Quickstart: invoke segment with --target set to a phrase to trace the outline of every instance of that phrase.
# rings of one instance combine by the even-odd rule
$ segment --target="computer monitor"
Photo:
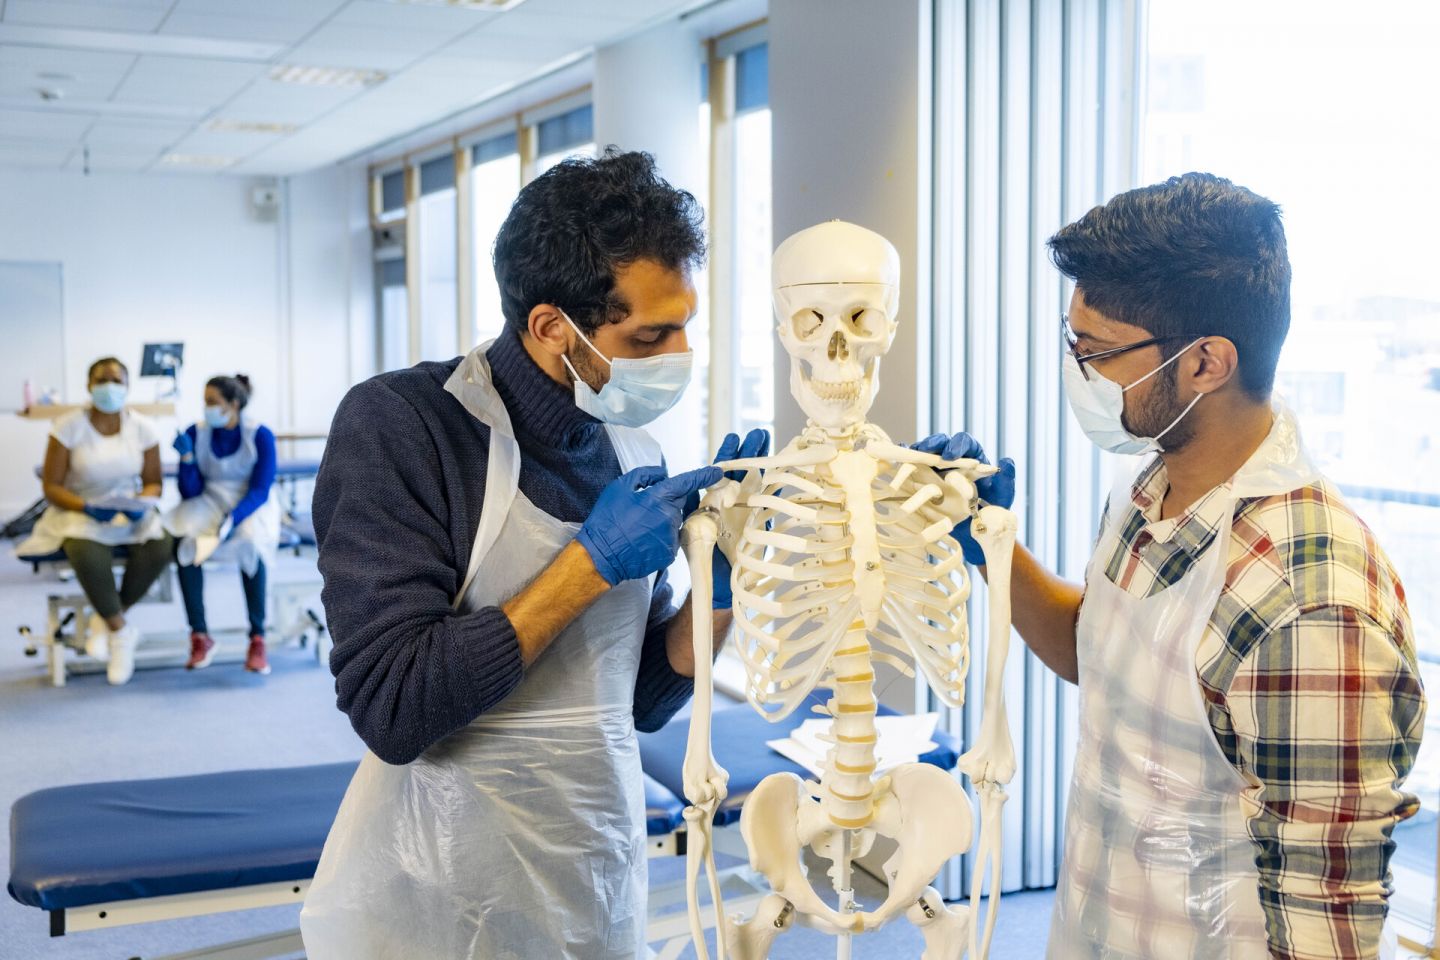
[[[142,352],[141,377],[175,377],[177,372],[183,361],[183,343],[146,343]]]

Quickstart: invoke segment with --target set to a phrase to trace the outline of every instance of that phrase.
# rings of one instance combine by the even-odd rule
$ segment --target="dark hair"
[[[1233,341],[1238,352],[1240,384],[1253,399],[1265,399],[1273,388],[1275,370],[1290,322],[1290,267],[1279,206],[1269,200],[1212,174],[1194,172],[1118,195],[1055,234],[1048,242],[1055,267],[1075,281],[1088,306],[1115,320],[1146,329],[1151,335],[1184,337],[1221,336]],[[1186,346],[1177,341],[1165,345],[1167,358]]]
[[[238,404],[238,408],[243,410],[247,405],[252,392],[251,382],[247,375],[237,373],[232,376],[216,376],[207,381],[206,386],[215,388],[227,402]]]
[[[87,374],[87,384],[93,380],[98,370],[105,365],[112,364],[119,366],[128,382],[128,368],[122,361],[115,357],[111,356],[107,356],[97,360],[90,365]]]
[[[518,333],[527,330],[529,312],[539,303],[557,304],[588,334],[604,323],[620,322],[628,315],[629,306],[613,293],[616,270],[640,259],[651,259],[670,269],[702,265],[706,254],[702,211],[692,194],[674,187],[658,175],[653,157],[643,152],[620,152],[612,145],[598,158],[571,158],[552,167],[521,190],[498,233],[493,250],[493,262],[507,328]]]

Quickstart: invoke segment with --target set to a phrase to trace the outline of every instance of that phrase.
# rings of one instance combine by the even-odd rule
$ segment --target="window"
[[[1151,0],[1141,182],[1149,183],[1190,170],[1214,171],[1273,200],[1283,207],[1293,275],[1292,324],[1276,385],[1298,414],[1311,453],[1373,530],[1406,583],[1424,680],[1431,691],[1440,689],[1440,593],[1426,588],[1440,572],[1440,299],[1440,274],[1434,267],[1432,225],[1440,216],[1440,193],[1416,185],[1431,184],[1440,128],[1419,119],[1434,115],[1433,47],[1440,15],[1429,0],[1384,0],[1362,5],[1281,0],[1259,6],[1245,0],[1215,0],[1199,17],[1185,0]],[[1426,950],[1435,943],[1437,819],[1440,801],[1440,711],[1432,709],[1419,760],[1405,788],[1421,796],[1422,811],[1394,830],[1392,919],[1410,944]]]
[[[1069,0],[1061,3],[937,3],[935,7],[934,192],[931,327],[932,421],[936,430],[967,430],[980,439],[992,457],[1011,456],[1022,464],[1016,505],[1021,539],[1047,568],[1072,581],[1082,580],[1113,468],[1075,425],[1062,394],[1059,320],[1072,292],[1046,256],[1046,238],[1134,180],[1127,138],[1135,119],[1127,106],[1135,47],[1125,21],[1133,5],[1099,0]],[[1051,887],[1057,882],[1078,718],[1076,689],[1055,676],[1017,640],[1011,644],[1004,686],[1018,765],[1003,816],[1002,890]],[[982,670],[971,668],[966,707],[942,713],[945,727],[972,743],[979,730]],[[976,577],[970,610],[970,662],[982,663],[987,652],[987,594]],[[949,899],[971,878],[971,863],[942,872],[935,886]],[[885,367],[892,387],[905,372]]]
[[[409,338],[408,293],[406,282],[406,264],[404,256],[400,254],[391,258],[376,260],[376,275],[378,302],[380,369],[385,372],[409,366]]]
[[[565,113],[540,121],[536,126],[536,153],[535,172],[537,176],[567,157],[578,155],[594,156],[596,147],[593,131],[593,108],[589,103]]]
[[[379,179],[379,201],[376,219],[382,222],[393,220],[404,216],[406,206],[405,187],[405,175],[403,170],[396,170],[382,175]]]
[[[494,241],[519,190],[521,175],[521,161],[516,133],[510,132],[478,142],[472,149],[471,188],[471,216],[474,286],[474,344],[482,344],[497,336],[504,325],[492,259]]]
[[[757,427],[771,428],[774,420],[774,328],[770,289],[770,257],[772,249],[771,182],[771,118],[768,95],[768,49],[761,26],[713,41],[707,81],[709,100],[707,114],[713,142],[709,217],[712,235],[710,283],[710,316],[721,319],[711,326],[709,393],[712,445],[726,432],[743,433]]]
[[[419,360],[448,360],[457,354],[457,224],[454,153],[448,152],[419,164],[420,196],[418,205],[419,326]]]

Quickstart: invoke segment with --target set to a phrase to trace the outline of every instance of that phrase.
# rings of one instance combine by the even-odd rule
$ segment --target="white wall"
[[[276,429],[323,429],[352,374],[354,365],[347,333],[351,325],[369,326],[351,295],[357,271],[368,271],[368,255],[356,264],[352,209],[363,202],[363,179],[357,201],[353,173],[336,168],[299,178],[291,192],[289,213],[267,223],[249,209],[249,180],[221,176],[93,175],[0,168],[0,260],[58,261],[64,265],[65,401],[84,401],[86,367],[99,356],[116,354],[137,372],[143,342],[177,340],[186,342],[179,420],[186,423],[199,416],[204,381],[217,373],[247,372],[255,383],[254,414]],[[43,456],[47,425],[0,416],[0,447],[11,454],[0,467],[0,509],[8,516],[39,495],[33,468]],[[158,381],[132,381],[134,399],[153,399]],[[20,385],[0,384],[19,396]],[[292,386],[290,358],[298,360]]]
[[[693,193],[704,204],[704,172],[698,116],[702,43],[689,26],[678,21],[661,25],[625,41],[595,51],[593,93],[596,141],[601,147],[612,144],[626,150],[642,150],[652,154],[662,175],[671,183]],[[702,392],[694,381],[677,406],[648,428],[664,449],[672,472],[690,469],[708,462],[711,451],[706,450],[706,436],[695,426],[703,422]]]
[[[931,235],[931,104],[930,3],[923,0],[789,0],[771,5],[768,24],[770,101],[772,113],[773,236],[776,246],[796,231],[830,219],[844,219],[881,233],[898,248],[902,275],[898,334],[882,365],[879,394],[869,417],[900,440],[909,441],[927,432],[930,418],[929,352]],[[776,350],[776,433],[781,439],[799,433],[805,417],[787,397],[790,374],[788,355]]]

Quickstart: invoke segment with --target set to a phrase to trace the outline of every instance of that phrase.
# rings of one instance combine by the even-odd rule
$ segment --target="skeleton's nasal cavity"
[[[832,336],[828,348],[828,355],[831,360],[840,360],[847,359],[849,355],[848,344],[842,332],[836,331]]]

